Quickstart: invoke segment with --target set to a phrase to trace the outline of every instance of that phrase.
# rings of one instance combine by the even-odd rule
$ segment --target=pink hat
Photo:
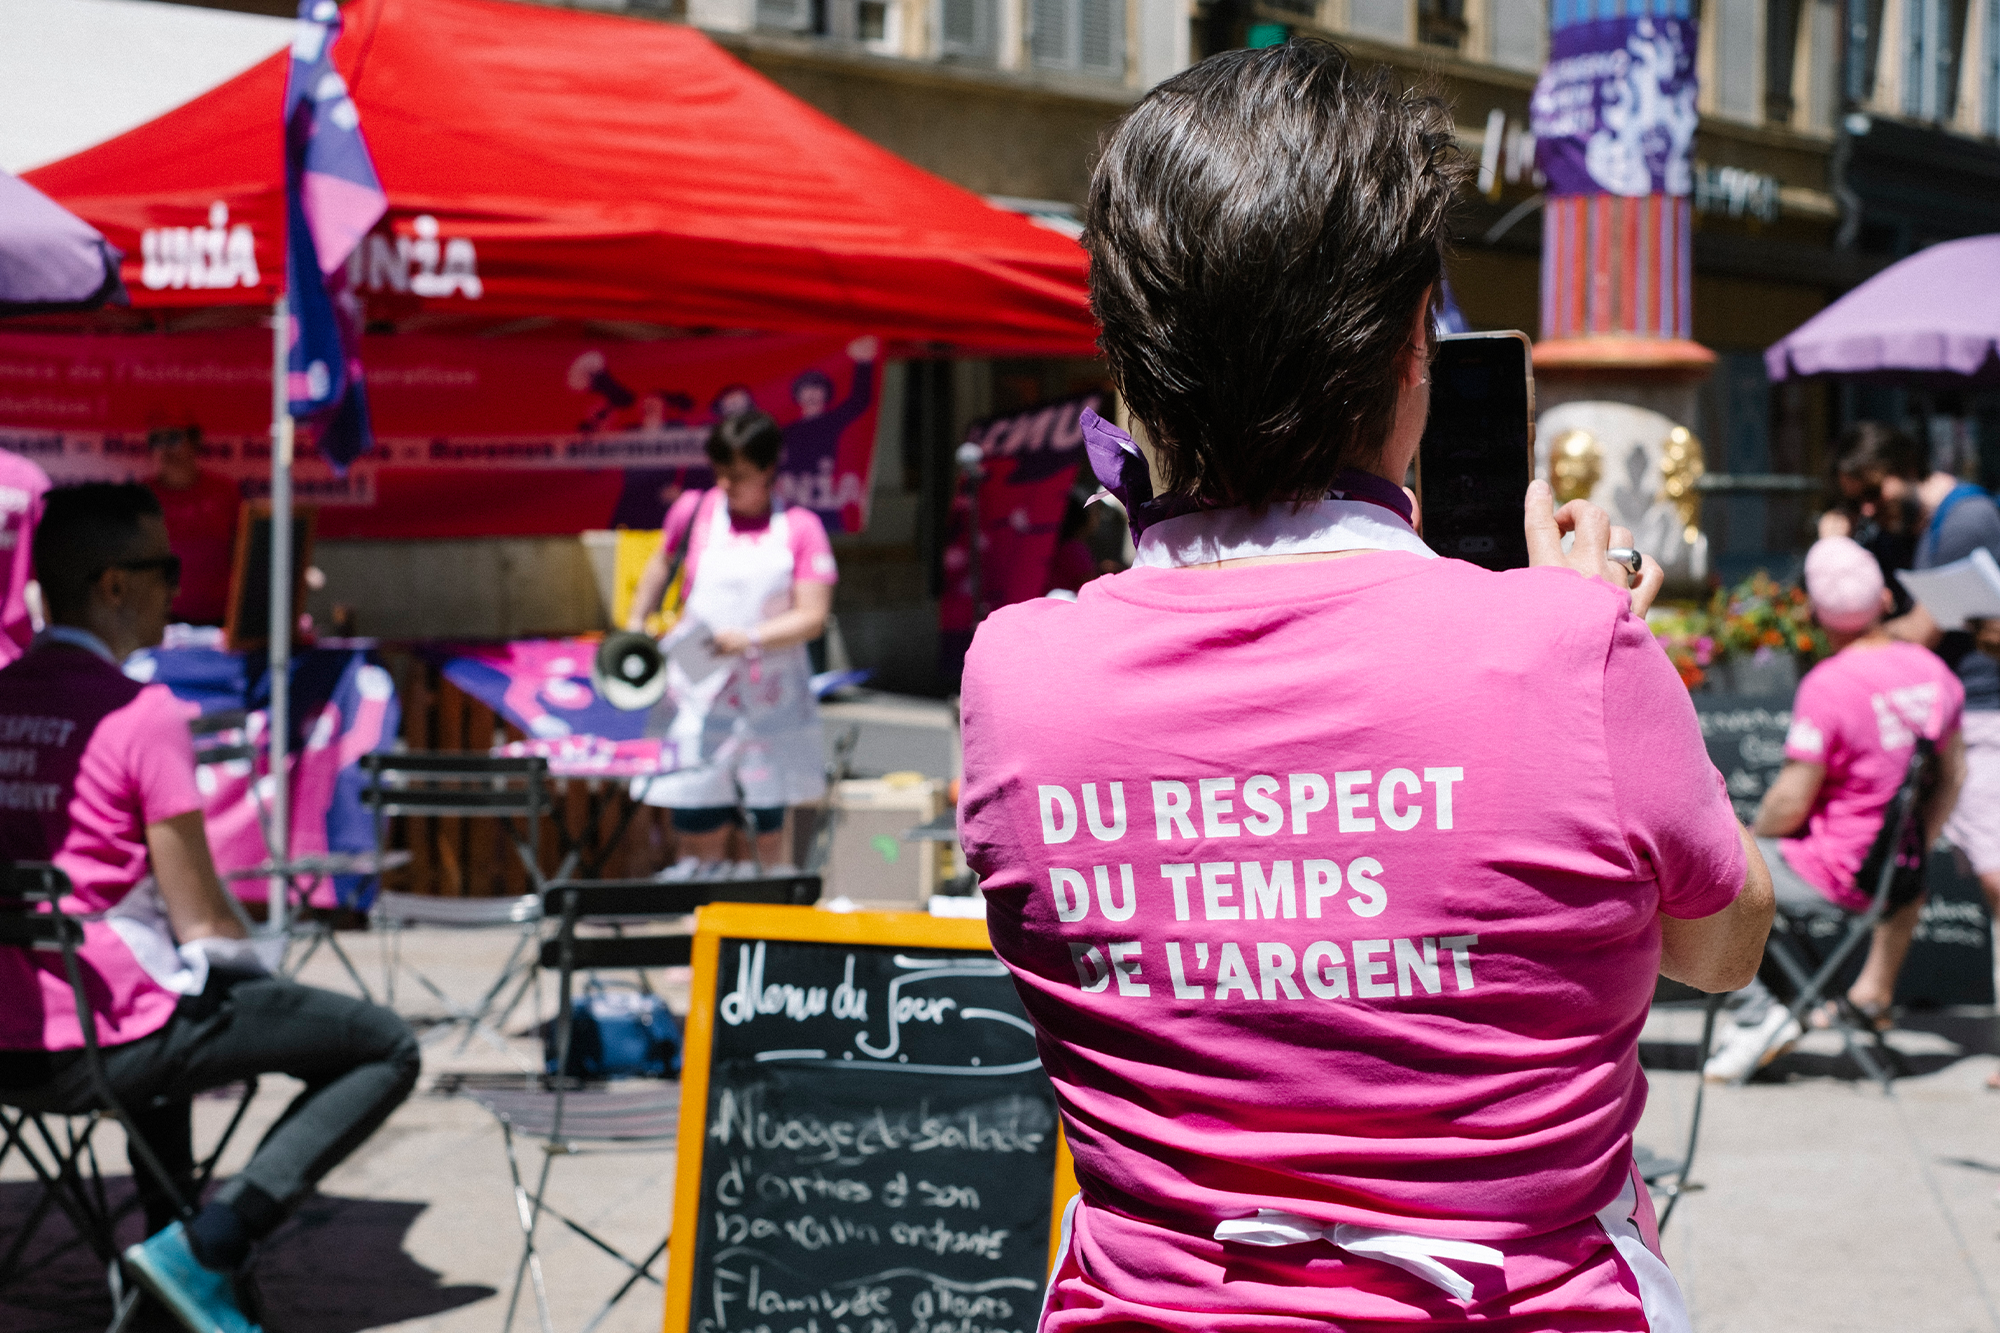
[[[1829,630],[1846,633],[1865,630],[1881,616],[1884,581],[1877,559],[1850,537],[1832,537],[1816,541],[1805,556],[1804,575],[1807,590],[1819,622]]]

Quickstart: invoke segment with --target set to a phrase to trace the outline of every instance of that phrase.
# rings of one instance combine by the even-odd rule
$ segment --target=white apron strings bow
[[[1349,1253],[1400,1267],[1463,1302],[1471,1297],[1474,1285],[1444,1262],[1504,1267],[1504,1257],[1498,1249],[1477,1243],[1421,1236],[1350,1224],[1320,1222],[1279,1210],[1260,1209],[1254,1218],[1224,1220],[1212,1232],[1217,1241],[1276,1247],[1325,1240]],[[1679,1286],[1662,1259],[1645,1244],[1635,1217],[1638,1199],[1635,1181],[1629,1173],[1617,1198],[1595,1216],[1636,1282],[1648,1328],[1654,1333],[1690,1333],[1691,1324]]]
[[[1206,510],[1165,520],[1148,527],[1138,541],[1135,566],[1169,568],[1257,556],[1318,554],[1345,551],[1404,551],[1430,560],[1438,557],[1400,516],[1385,506],[1365,501],[1329,499],[1301,504],[1275,503],[1259,516],[1244,508]]]
[[[1324,1240],[1347,1252],[1399,1267],[1462,1301],[1471,1298],[1474,1284],[1442,1262],[1449,1261],[1497,1268],[1504,1267],[1504,1255],[1495,1248],[1473,1242],[1421,1236],[1347,1223],[1323,1223],[1281,1210],[1259,1209],[1254,1218],[1225,1220],[1217,1225],[1213,1234],[1215,1240],[1274,1248]]]

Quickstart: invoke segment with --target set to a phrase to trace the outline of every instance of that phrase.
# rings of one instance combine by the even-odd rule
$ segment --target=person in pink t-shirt
[[[1404,478],[1426,422],[1431,323],[1451,202],[1464,175],[1447,109],[1319,42],[1216,55],[1152,89],[1109,138],[1092,178],[1085,234],[1102,348],[1164,483],[1156,499],[1139,450],[1091,413],[1083,421],[1094,470],[1124,498],[1140,533],[1135,568],[1088,583],[1073,604],[1048,598],[1003,608],[981,624],[966,660],[961,838],[984,894],[990,935],[1034,1022],[1079,1180],[1040,1325],[1043,1330],[1383,1329],[1670,1330],[1688,1327],[1630,1154],[1646,1091],[1636,1046],[1660,971],[1705,990],[1734,990],[1753,975],[1770,917],[1769,883],[1705,753],[1689,697],[1641,618],[1663,578],[1650,560],[1636,589],[1606,551],[1631,539],[1585,503],[1556,512],[1544,481],[1523,497],[1533,567],[1501,573],[1434,556],[1416,533]]]
[[[1939,777],[1918,813],[1924,847],[1935,842],[1955,806],[1967,767],[1961,722],[1966,694],[1958,676],[1927,648],[1893,638],[1882,623],[1894,606],[1875,556],[1848,537],[1821,538],[1808,552],[1803,572],[1811,605],[1837,651],[1808,672],[1796,691],[1785,749],[1787,762],[1764,795],[1753,830],[1770,868],[1779,912],[1786,920],[1836,920],[1869,907],[1876,886],[1857,882],[1857,874],[1882,828],[1884,814],[1905,777],[1919,737],[1934,743]],[[1804,1032],[1786,1008],[1797,992],[1782,969],[1768,963],[1738,1004],[1734,1023],[1704,1071],[1714,1081],[1736,1080],[1783,1054]],[[1899,877],[1886,918],[1876,927],[1867,959],[1845,998],[1865,1021],[1885,1022],[1922,905],[1920,878]]]
[[[165,1183],[135,1170],[149,1238],[125,1252],[125,1266],[191,1330],[251,1333],[231,1287],[231,1274],[320,1178],[355,1149],[410,1092],[420,1067],[415,1039],[397,1015],[363,1000],[312,989],[266,974],[269,955],[249,941],[242,914],[220,884],[210,855],[186,715],[166,687],[133,682],[118,665],[134,651],[160,643],[180,571],[156,498],[143,486],[96,483],[50,491],[32,550],[51,625],[0,678],[0,858],[52,862],[69,876],[75,892],[65,908],[87,920],[79,954],[106,1080],[192,1210],[182,1213]],[[60,956],[0,946],[0,1101],[34,1111],[79,1114],[104,1109],[84,1057],[81,1019]],[[299,1079],[305,1088],[242,1169],[205,1202],[192,1198],[191,1099],[199,1092],[275,1071]]]
[[[28,599],[28,586],[33,580],[31,552],[33,531],[41,516],[44,496],[51,484],[45,472],[30,459],[0,449],[0,553],[0,561],[4,561],[6,585],[0,596],[0,667],[18,658],[31,640],[34,630]]]
[[[714,428],[705,446],[716,476],[715,488],[683,494],[665,516],[662,544],[641,574],[627,620],[636,633],[662,605],[676,552],[683,550],[681,618],[661,645],[668,651],[669,695],[658,717],[684,764],[678,771],[634,783],[634,795],[651,806],[670,809],[682,856],[665,874],[674,878],[717,871],[738,808],[748,814],[751,855],[765,868],[783,867],[782,826],[786,806],[816,799],[825,791],[823,739],[806,644],[823,633],[838,572],[824,526],[813,510],[777,499],[772,487],[787,441],[771,417],[753,409],[727,417]]]

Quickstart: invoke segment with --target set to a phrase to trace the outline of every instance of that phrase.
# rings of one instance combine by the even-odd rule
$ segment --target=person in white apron
[[[677,547],[685,540],[686,599],[681,617],[661,644],[668,657],[669,693],[649,720],[649,732],[672,740],[684,765],[674,772],[635,783],[634,794],[649,805],[670,809],[681,855],[668,876],[685,877],[719,866],[739,810],[748,818],[755,863],[767,870],[785,864],[781,833],[785,807],[819,799],[826,788],[823,738],[805,644],[821,634],[830,609],[835,567],[823,526],[812,510],[786,505],[771,489],[784,440],[774,420],[760,411],[733,414],[717,426],[706,445],[718,481],[714,489],[684,496],[668,514],[662,546],[636,588],[630,626],[639,629],[665,593]]]

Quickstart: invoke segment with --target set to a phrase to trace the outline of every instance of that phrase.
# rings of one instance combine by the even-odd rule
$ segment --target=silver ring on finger
[[[1624,567],[1636,580],[1643,572],[1643,556],[1637,549],[1628,547],[1613,547],[1606,552],[1607,562]]]

